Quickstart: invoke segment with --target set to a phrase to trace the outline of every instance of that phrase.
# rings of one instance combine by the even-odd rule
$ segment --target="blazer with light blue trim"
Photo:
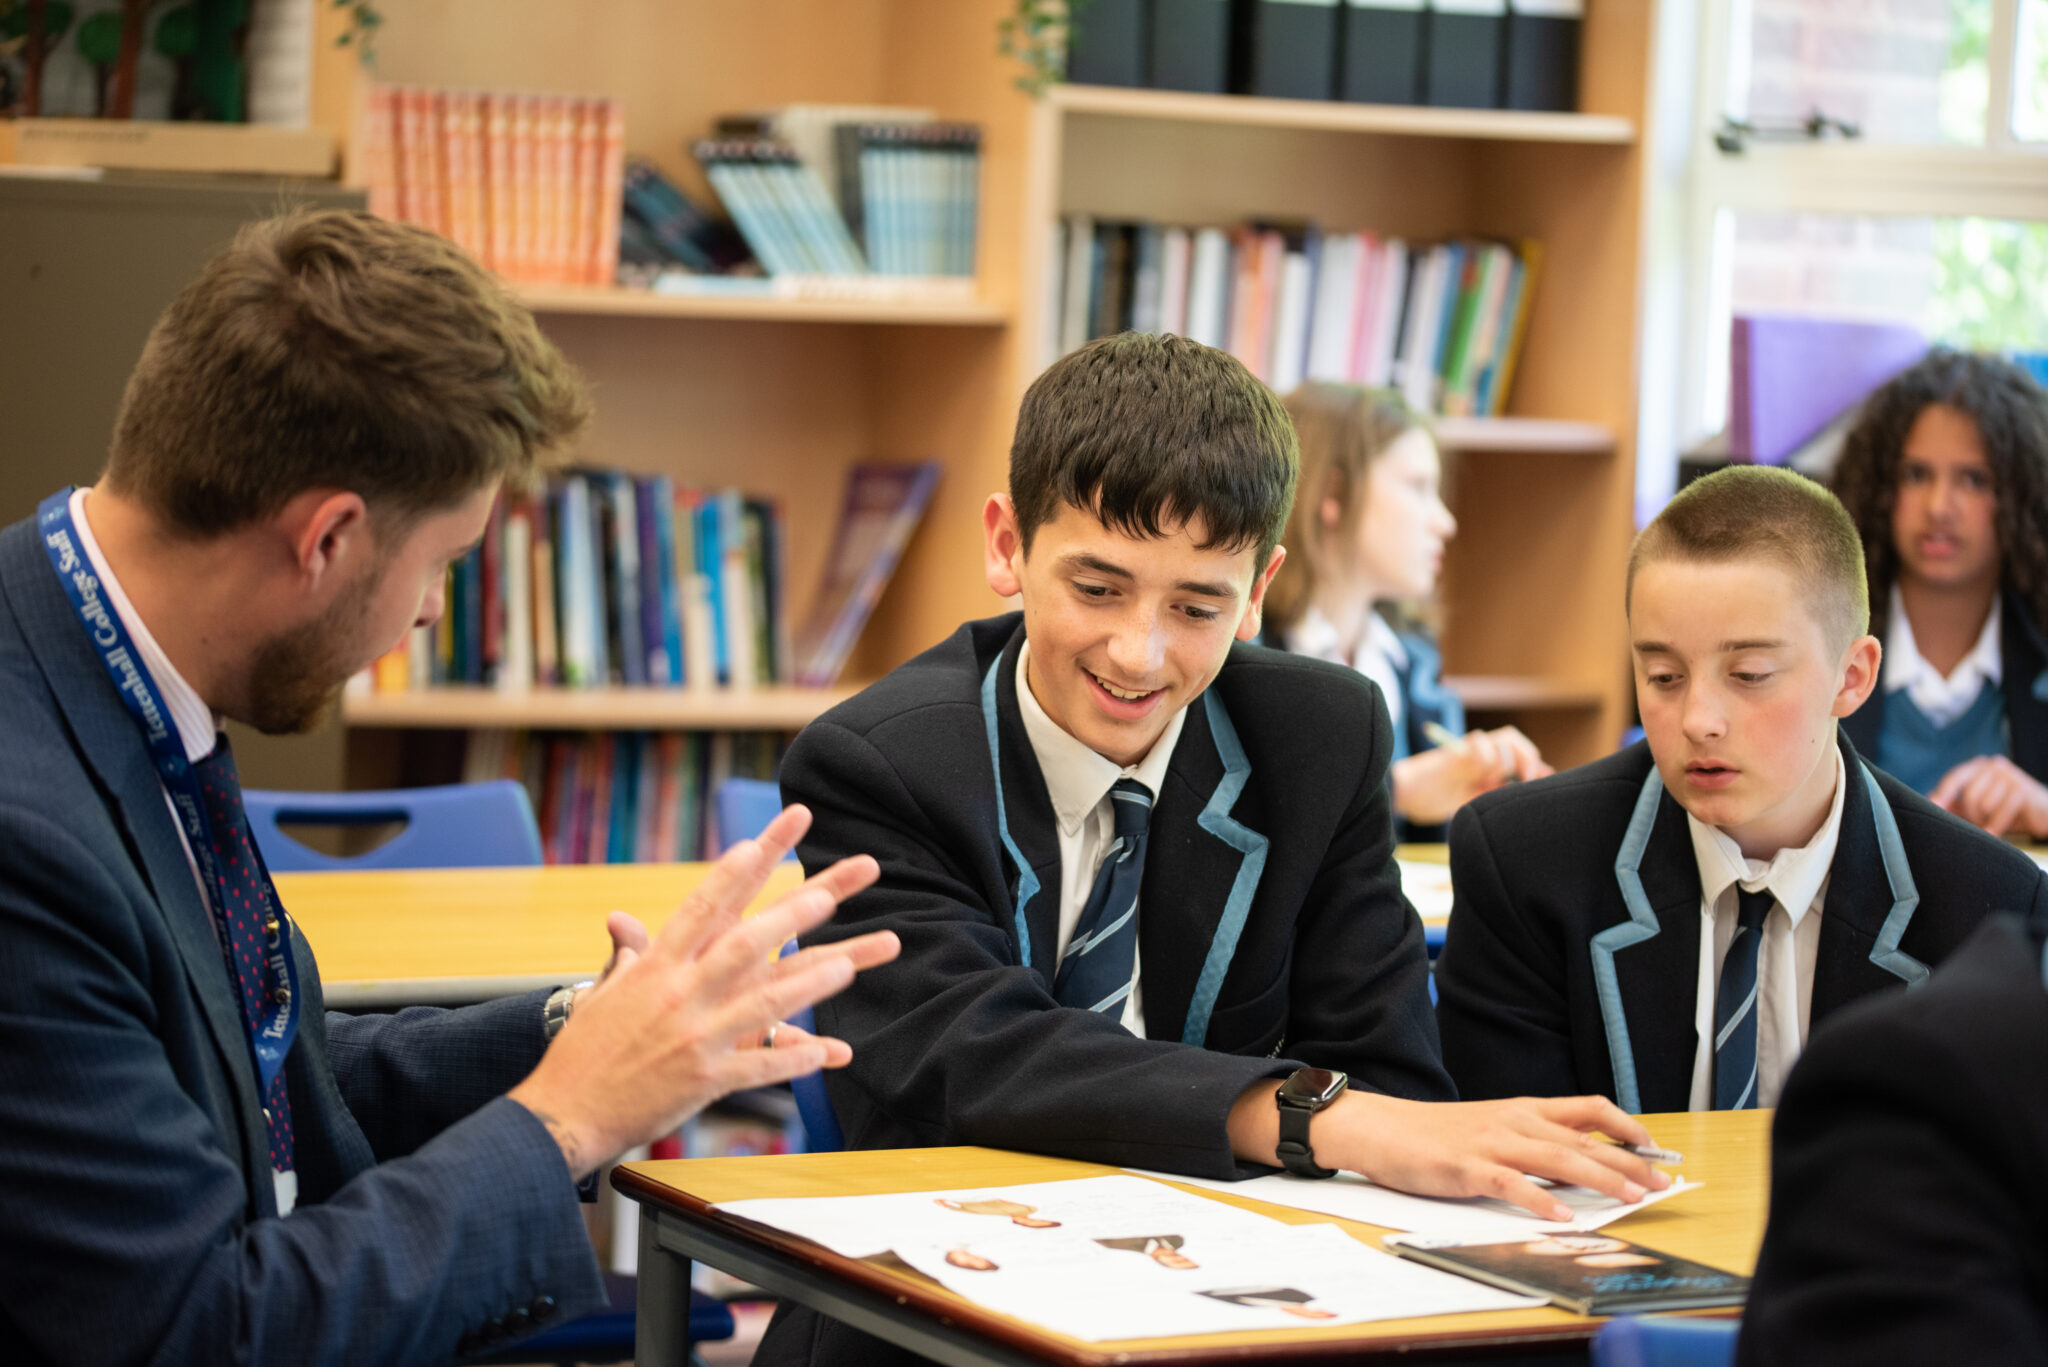
[[[1996,1363],[2003,1367],[2048,1367],[2048,1080],[2047,917],[2036,915],[2030,928],[2017,917],[1993,916],[1935,972],[1924,990],[1857,1005],[1818,1028],[1788,1081],[1773,1129],[1771,1212],[1745,1314],[1737,1361],[1740,1367],[1846,1367],[1852,1364]]]
[[[2008,756],[2020,768],[2038,780],[2048,784],[2048,645],[2019,596],[2007,591],[2002,602],[2000,642],[2001,682],[2008,738]],[[1879,687],[1854,714],[1842,720],[1841,729],[1864,754],[1881,767],[1885,760],[1879,747],[1888,695]]]
[[[306,1010],[285,1068],[293,1105],[299,1207],[278,1219],[250,1045],[214,932],[143,741],[58,586],[31,520],[0,531],[0,712],[8,721],[0,758],[0,1263],[0,1360],[13,1364],[435,1363],[503,1342],[519,1329],[600,1306],[604,1294],[558,1147],[530,1112],[499,1095],[534,1067],[543,1048],[540,994],[455,1012],[425,1010],[357,1017],[324,1013],[312,950],[292,932]]]
[[[1146,1040],[1102,1016],[1056,1006],[1051,993],[1060,878],[1056,820],[1017,706],[1014,668],[1024,638],[1019,615],[974,622],[805,729],[782,764],[784,798],[810,806],[816,819],[799,852],[807,871],[862,851],[881,861],[880,883],[846,903],[819,940],[886,928],[902,937],[903,954],[816,1009],[819,1028],[853,1044],[854,1064],[827,1076],[831,1099],[854,1148],[975,1143],[1218,1177],[1244,1176],[1224,1133],[1229,1106],[1248,1085],[1307,1064],[1347,1071],[1357,1085],[1417,1100],[1453,1095],[1438,1058],[1421,927],[1398,887],[1385,782],[1391,730],[1372,683],[1350,669],[1241,643],[1189,713],[1150,821],[1139,930]]]
[[[1685,812],[1657,783],[1647,743],[1638,743],[1605,760],[1476,798],[1453,819],[1450,847],[1455,904],[1437,971],[1438,1015],[1446,1064],[1465,1098],[1602,1093],[1633,1112],[1688,1110],[1696,1045],[1701,885]],[[1887,775],[1866,766],[1845,735],[1839,742],[1849,783],[1825,900],[1811,999],[1810,1027],[1859,998],[1924,977],[1991,911],[2048,908],[2048,879],[2024,854],[1940,810]]]
[[[1401,694],[1403,720],[1394,730],[1396,746],[1389,763],[1436,748],[1436,743],[1428,734],[1433,724],[1455,735],[1462,735],[1468,726],[1462,701],[1443,684],[1441,652],[1432,637],[1417,631],[1396,632],[1408,659],[1394,671]],[[1438,843],[1444,839],[1442,825],[1414,823],[1396,814],[1394,822],[1398,842]],[[1259,638],[1261,643],[1281,650],[1287,648],[1280,633],[1268,628]]]

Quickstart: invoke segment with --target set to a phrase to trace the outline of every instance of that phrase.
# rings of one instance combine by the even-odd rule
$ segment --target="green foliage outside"
[[[1935,281],[1929,321],[1934,337],[1956,345],[1991,350],[2048,350],[2048,224],[2003,222],[1983,219],[1938,220],[1934,225]]]
[[[1977,349],[2048,349],[2048,224],[1950,218],[1934,222],[1935,281],[1928,322],[1936,339]],[[1942,88],[1941,118],[1944,135],[1953,142],[1983,145],[1987,120],[1989,47],[1992,7],[1986,0],[1951,0],[1952,48]],[[2024,17],[2015,83],[2019,131],[2036,138],[2048,133],[2048,128],[2030,126],[2037,120],[2048,124],[2048,0],[2020,0]]]

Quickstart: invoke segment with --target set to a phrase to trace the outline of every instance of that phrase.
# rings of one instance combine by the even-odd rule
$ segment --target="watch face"
[[[1344,1090],[1348,1082],[1346,1074],[1332,1070],[1304,1067],[1295,1071],[1280,1085],[1279,1100],[1286,1104],[1313,1110],[1326,1105]]]

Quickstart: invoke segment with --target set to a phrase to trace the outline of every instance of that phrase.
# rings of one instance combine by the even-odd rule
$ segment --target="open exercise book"
[[[863,1258],[890,1253],[951,1290],[987,1308],[1075,1338],[1096,1341],[1313,1326],[1534,1306],[1542,1302],[1382,1254],[1327,1223],[1294,1225],[1134,1176],[1111,1176],[1023,1185],[867,1196],[746,1200],[721,1204],[716,1209],[813,1240],[845,1256]]]

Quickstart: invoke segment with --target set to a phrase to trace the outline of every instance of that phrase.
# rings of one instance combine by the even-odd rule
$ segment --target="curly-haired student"
[[[1871,395],[1847,441],[1833,475],[1833,489],[1850,512],[1865,545],[1873,632],[1884,642],[1881,688],[1843,725],[1862,753],[1940,805],[1996,834],[2017,833],[2048,840],[2048,534],[2048,394],[2021,368],[1992,356],[1937,349]]]

